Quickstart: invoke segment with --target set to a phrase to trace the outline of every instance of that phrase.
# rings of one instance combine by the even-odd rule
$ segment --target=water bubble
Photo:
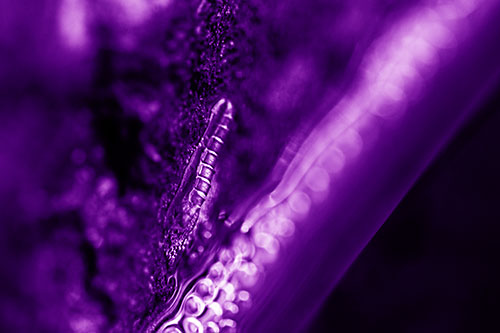
[[[269,215],[271,214],[267,214],[261,218],[255,225],[252,229],[254,233],[257,232],[264,232],[273,234],[274,220],[275,219]]]
[[[234,250],[237,254],[242,256],[244,258],[251,258],[254,256],[255,252],[255,247],[251,241],[249,240],[247,236],[243,235],[239,235],[234,238],[233,242],[233,246]]]
[[[295,225],[293,221],[285,217],[282,217],[276,220],[276,227],[277,233],[279,236],[286,237],[290,237],[294,234],[295,230]]]
[[[202,300],[202,299],[194,295],[191,295],[186,301],[185,306],[186,312],[191,315],[197,316],[201,314],[204,310],[205,308],[205,304]]]
[[[307,194],[301,191],[294,191],[290,196],[288,200],[288,203],[291,209],[296,213],[300,215],[304,215],[308,213],[311,205],[311,200]]]
[[[213,281],[207,278],[206,278],[199,281],[198,284],[195,289],[198,294],[203,298],[210,298],[214,293],[215,288],[214,285]]]
[[[223,312],[223,310],[221,306],[218,302],[213,302],[209,304],[208,307],[213,313],[216,317],[218,317],[222,316]]]
[[[191,317],[186,317],[183,321],[183,327],[186,333],[203,333],[204,331],[203,327],[200,321],[195,318]]]
[[[206,332],[209,333],[219,333],[220,331],[220,329],[218,325],[212,321],[211,321],[206,324]]]
[[[225,271],[224,265],[220,262],[217,262],[213,264],[209,271],[209,276],[212,280],[213,281],[217,281],[223,278]]]
[[[330,178],[327,172],[322,167],[313,166],[307,173],[305,177],[305,181],[306,185],[313,191],[318,192],[323,192],[327,190],[329,186]]]
[[[363,143],[362,139],[357,131],[353,128],[349,128],[339,137],[337,143],[339,147],[344,153],[348,158],[353,158],[359,155],[361,151]]]
[[[219,324],[221,327],[223,332],[228,332],[226,333],[232,332],[236,332],[236,323],[234,320],[230,319],[222,319],[219,323]]]
[[[331,146],[331,147],[327,149],[319,159],[319,162],[324,169],[331,174],[332,173],[336,173],[340,171],[343,167],[345,163],[345,157],[343,153],[335,146]]]
[[[225,293],[225,299],[231,302],[234,301],[235,297],[235,288],[233,284],[231,283],[227,283],[223,286],[222,290],[223,289]]]
[[[235,277],[238,283],[247,288],[254,286],[256,284],[259,277],[258,273],[258,269],[256,265],[252,262],[243,262],[239,268],[238,267],[238,272],[236,272]]]
[[[250,297],[250,293],[249,292],[245,290],[241,290],[238,294],[238,299],[243,302],[245,302],[249,301]]]
[[[231,302],[225,302],[224,305],[224,309],[232,313],[233,314],[237,314],[239,311],[239,307],[235,304]]]
[[[256,246],[262,248],[268,252],[270,254],[276,254],[279,250],[279,242],[271,235],[267,233],[261,232],[259,232],[254,235],[254,241]]]
[[[219,256],[218,256],[220,261],[223,265],[227,265],[233,262],[235,258],[235,254],[233,249],[224,248],[219,252]]]

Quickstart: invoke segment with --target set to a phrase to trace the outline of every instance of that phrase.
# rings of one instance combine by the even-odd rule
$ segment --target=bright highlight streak
[[[68,47],[75,49],[80,49],[85,47],[88,38],[87,34],[86,19],[86,11],[85,4],[80,0],[63,0],[61,4],[59,15],[59,29],[62,39]]]

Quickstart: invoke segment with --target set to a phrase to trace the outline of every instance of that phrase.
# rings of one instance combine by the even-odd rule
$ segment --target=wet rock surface
[[[177,215],[167,216],[185,169],[209,122],[210,110],[220,97],[227,97],[235,106],[234,126],[225,139],[218,158],[217,186],[202,228],[197,229],[194,238],[208,250],[208,239],[222,238],[226,229],[220,225],[235,206],[264,184],[279,155],[293,134],[307,129],[325,110],[325,96],[340,94],[346,73],[356,64],[356,49],[362,49],[374,32],[370,30],[380,18],[401,8],[388,1],[250,1],[205,0],[201,1],[156,1],[152,5],[142,1],[134,8],[123,1],[42,1],[28,11],[41,12],[32,19],[22,6],[12,3],[1,40],[11,51],[1,55],[10,66],[0,70],[2,93],[0,122],[2,175],[1,201],[5,202],[0,233],[5,296],[0,303],[4,317],[4,331],[77,332],[140,331],[168,307],[179,283],[173,276],[179,261],[169,261],[168,254],[179,250],[176,246],[188,236],[177,220],[183,207],[173,207]],[[83,14],[81,32],[62,29],[59,17],[70,17],[76,26]],[[182,248],[199,253],[180,264],[188,273],[191,262],[200,264],[203,250]]]

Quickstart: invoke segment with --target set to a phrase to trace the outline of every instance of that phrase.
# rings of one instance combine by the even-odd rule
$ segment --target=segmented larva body
[[[223,98],[218,101],[212,110],[211,121],[220,117],[220,118],[215,129],[210,137],[205,139],[202,143],[204,146],[202,154],[196,172],[196,177],[193,188],[189,194],[189,200],[193,208],[200,208],[206,200],[211,187],[211,182],[215,175],[216,163],[223,146],[224,141],[227,137],[231,123],[233,122],[234,110],[231,102]],[[222,106],[226,106],[222,116],[219,114]]]
[[[180,235],[171,235],[172,231],[168,231],[169,235],[168,238],[173,238],[169,241],[170,247],[165,251],[172,268],[178,259],[180,253],[185,250],[188,238],[190,238],[198,223],[199,216],[205,216],[202,206],[207,199],[210,191],[215,174],[217,160],[233,121],[234,111],[232,103],[222,97],[212,108],[209,123],[201,139],[186,168],[177,193],[170,206],[167,216],[177,216],[175,210],[181,207],[181,219],[173,222],[180,227],[183,231]]]

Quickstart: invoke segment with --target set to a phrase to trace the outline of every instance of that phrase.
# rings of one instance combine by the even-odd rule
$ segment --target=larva
[[[225,140],[232,124],[233,120],[234,110],[232,104],[223,97],[212,107],[209,123],[201,139],[186,168],[177,192],[175,197],[172,202],[166,215],[171,230],[175,229],[182,232],[175,234],[169,231],[167,237],[169,245],[166,254],[171,270],[175,269],[175,264],[179,258],[179,256],[186,248],[187,242],[196,226],[201,212],[201,207],[207,199],[215,175],[216,165]],[[175,224],[176,228],[172,228]]]
[[[230,129],[230,126],[233,121],[234,110],[231,102],[223,98],[215,104],[212,110],[211,119],[209,126],[201,142],[200,148],[202,151],[196,172],[196,176],[193,187],[189,195],[189,201],[192,208],[198,208],[202,206],[208,196],[211,186],[212,181],[215,175],[216,164],[221,151]],[[220,110],[222,106],[225,106],[225,111],[221,114]],[[216,125],[212,123],[215,121]]]

